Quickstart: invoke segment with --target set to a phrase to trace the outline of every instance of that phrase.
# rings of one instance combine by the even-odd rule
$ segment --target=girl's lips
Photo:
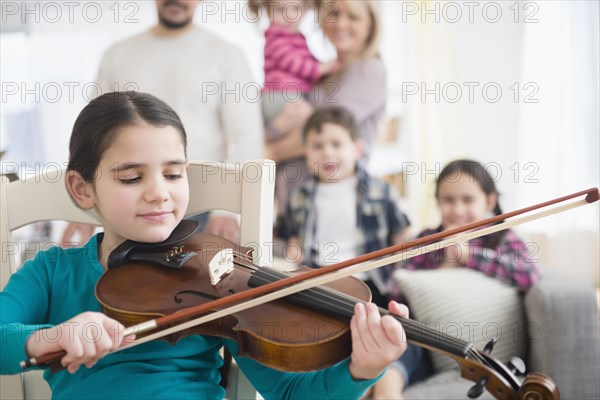
[[[149,221],[156,222],[161,222],[165,220],[171,213],[170,211],[163,211],[161,212],[153,212],[141,214],[139,216],[144,219]]]

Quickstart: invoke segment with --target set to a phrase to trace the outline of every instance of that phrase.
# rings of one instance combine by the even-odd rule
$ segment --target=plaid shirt
[[[499,243],[496,248],[484,248],[485,241],[483,237],[473,239],[468,242],[469,253],[466,268],[478,270],[491,277],[495,277],[508,284],[515,286],[522,292],[526,292],[539,278],[539,270],[532,255],[528,252],[526,244],[519,239],[513,230],[508,229],[504,232]],[[410,270],[437,269],[444,261],[445,253],[443,248],[429,253],[415,256],[403,263],[403,268]],[[429,229],[419,233],[419,238],[443,231],[440,225],[437,230]],[[391,290],[396,293],[395,288]]]
[[[358,179],[357,188],[357,201],[356,208],[358,228],[363,240],[364,245],[362,249],[364,253],[375,251],[392,245],[393,236],[401,232],[410,225],[408,218],[398,207],[396,193],[387,183],[374,177],[368,175],[362,167],[357,166],[356,174]],[[279,237],[286,240],[296,236],[304,250],[304,263],[311,267],[319,267],[319,260],[318,247],[314,245],[314,239],[318,223],[335,223],[335,221],[324,221],[322,216],[316,219],[315,194],[320,185],[314,178],[291,191],[289,198],[286,213],[277,229]],[[383,273],[382,279],[386,279],[389,274],[389,269],[381,269]]]

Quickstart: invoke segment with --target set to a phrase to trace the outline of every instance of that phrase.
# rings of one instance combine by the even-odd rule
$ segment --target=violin
[[[109,269],[97,283],[96,295],[107,314],[129,326],[127,334],[135,333],[138,339],[134,345],[163,337],[175,344],[181,337],[192,334],[215,335],[238,341],[241,356],[248,356],[272,368],[289,371],[307,371],[326,367],[348,357],[351,351],[348,323],[355,303],[370,301],[370,293],[365,284],[349,276],[405,259],[409,249],[420,249],[419,254],[439,249],[461,240],[466,241],[535,219],[597,201],[599,197],[598,189],[594,188],[419,239],[316,270],[304,269],[288,274],[271,268],[257,267],[251,263],[251,249],[205,233],[194,233],[195,228],[184,221],[165,242],[153,245],[127,241],[110,254]],[[523,361],[515,359],[507,366],[492,357],[493,340],[482,350],[475,349],[472,344],[446,335],[408,319],[392,315],[402,323],[408,340],[425,348],[448,355],[457,361],[463,378],[476,382],[467,395],[473,399],[486,390],[498,399],[559,399],[558,388],[548,376],[531,372],[522,383],[517,376],[525,372]],[[509,221],[503,220],[578,197],[586,194],[585,199],[544,212]],[[58,361],[66,353],[58,352],[22,362],[24,368]],[[224,256],[230,263],[224,274],[210,265]],[[366,262],[390,254],[395,255],[370,262]],[[453,235],[468,232],[459,238]],[[381,309],[382,314],[392,314]]]
[[[108,262],[108,270],[97,282],[95,293],[106,315],[121,322],[127,327],[162,317],[244,291],[288,276],[275,269],[255,266],[252,262],[252,249],[240,246],[219,236],[196,232],[197,222],[183,220],[173,235],[159,246],[165,248],[173,246],[170,250],[146,253],[144,248],[130,249],[141,244],[127,241],[112,252]],[[197,334],[228,338],[238,343],[239,354],[253,359],[272,368],[288,371],[309,371],[333,365],[350,355],[351,341],[349,322],[356,301],[369,302],[371,294],[366,284],[356,278],[348,277],[327,285],[248,309],[163,337],[174,344],[185,336]],[[214,283],[209,266],[210,261],[222,262],[222,253],[228,250],[231,254],[231,269]],[[338,305],[337,293],[350,295],[353,300]],[[309,269],[305,267],[294,273],[301,273]],[[186,231],[184,239],[176,237]]]

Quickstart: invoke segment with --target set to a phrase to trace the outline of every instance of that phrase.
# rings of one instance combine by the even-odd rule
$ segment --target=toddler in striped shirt
[[[265,82],[262,91],[263,114],[266,126],[278,114],[285,102],[297,101],[301,99],[302,95],[309,92],[313,84],[323,76],[338,70],[340,66],[339,61],[320,62],[309,50],[305,36],[299,31],[300,25],[310,7],[318,7],[320,0],[249,0],[249,9],[258,16],[264,11],[269,18],[270,25],[265,33],[264,64]]]

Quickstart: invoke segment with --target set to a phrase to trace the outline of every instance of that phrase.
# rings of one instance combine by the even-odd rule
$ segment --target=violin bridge
[[[230,247],[222,250],[215,254],[215,255],[209,263],[209,273],[212,285],[215,286],[219,283],[222,277],[228,274],[233,271],[234,267],[233,256],[233,251]]]

